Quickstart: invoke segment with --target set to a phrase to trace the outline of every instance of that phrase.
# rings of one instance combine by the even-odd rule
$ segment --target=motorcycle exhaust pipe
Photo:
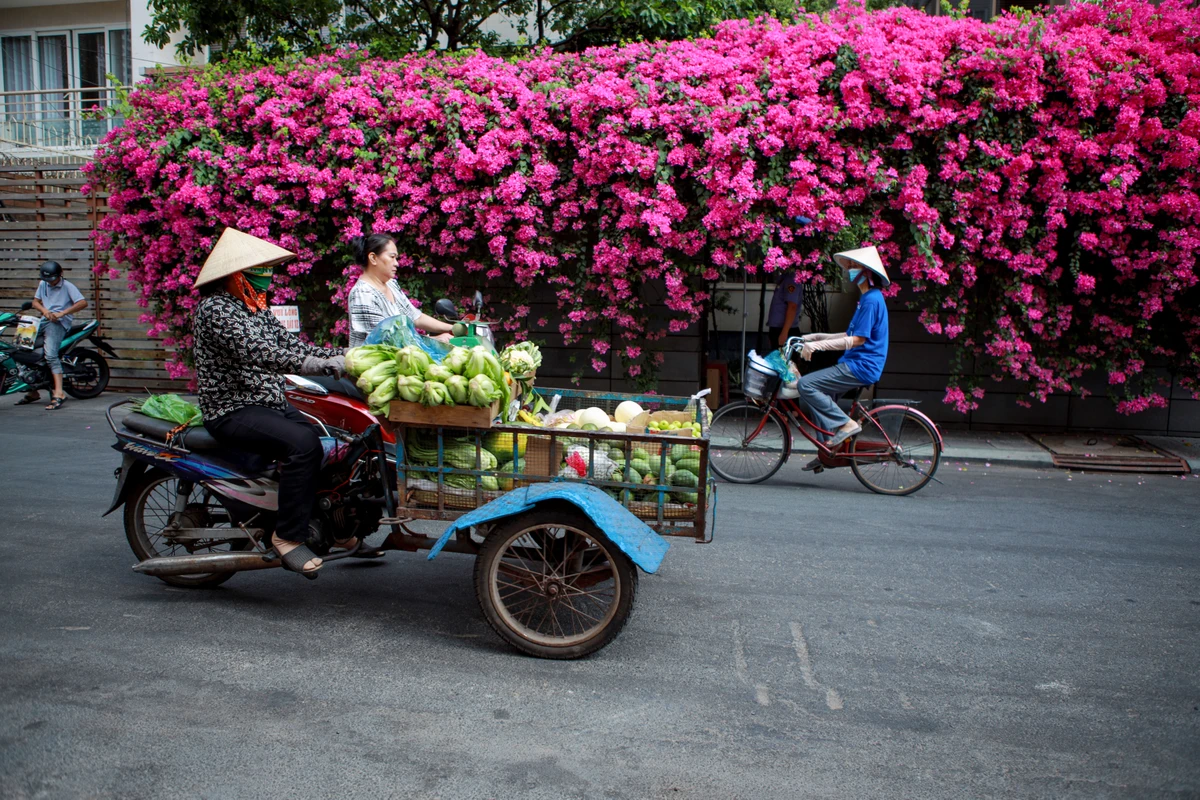
[[[225,553],[159,557],[151,558],[134,565],[132,569],[136,572],[157,577],[212,573],[235,572],[276,568],[281,566],[281,561],[277,557],[266,561],[262,552],[239,552],[235,553]]]

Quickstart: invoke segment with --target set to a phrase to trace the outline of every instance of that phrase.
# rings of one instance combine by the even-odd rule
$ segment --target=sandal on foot
[[[45,410],[56,410],[62,407],[65,402],[66,398],[62,397],[60,398],[53,398],[51,402],[46,407],[45,405]]]
[[[318,578],[317,573],[323,562],[304,544],[300,544],[284,553],[280,552],[278,542],[273,538],[273,544],[284,569],[298,573],[311,580]],[[305,565],[312,561],[317,565],[309,569],[305,569]]]
[[[21,406],[40,402],[40,395],[32,395],[26,394],[23,398],[15,403],[16,406]]]

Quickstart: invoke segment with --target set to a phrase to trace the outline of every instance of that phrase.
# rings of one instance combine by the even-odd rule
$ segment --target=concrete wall
[[[186,60],[176,55],[175,47],[184,35],[183,31],[173,35],[171,41],[166,48],[160,49],[145,42],[142,37],[145,28],[150,24],[152,17],[147,0],[129,0],[129,16],[131,32],[131,49],[133,65],[133,74],[135,83],[143,78],[147,69],[153,69],[158,66],[166,67],[183,65]],[[206,53],[200,52],[188,63],[197,64],[206,64]]]
[[[119,26],[129,21],[128,8],[125,0],[109,0],[102,2],[66,3],[62,4],[41,2],[12,6],[0,5],[0,31],[33,31],[46,29],[81,28],[101,26]]]

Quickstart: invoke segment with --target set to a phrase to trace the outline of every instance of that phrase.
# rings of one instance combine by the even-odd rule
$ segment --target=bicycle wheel
[[[747,484],[760,482],[772,476],[780,468],[791,448],[791,435],[787,424],[776,411],[743,401],[725,405],[716,412],[710,424],[710,453],[709,464],[715,474],[729,482]]]
[[[863,431],[852,439],[851,452],[859,457],[852,457],[851,466],[856,478],[871,491],[887,495],[900,496],[910,494],[920,489],[931,480],[940,462],[941,448],[936,430],[922,417],[912,413],[909,408],[885,407],[869,413],[862,421]]]

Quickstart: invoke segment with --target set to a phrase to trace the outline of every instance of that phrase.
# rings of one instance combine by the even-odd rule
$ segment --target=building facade
[[[68,163],[89,160],[98,142],[120,119],[112,114],[118,87],[131,86],[150,68],[178,65],[173,42],[162,50],[142,42],[141,33],[151,19],[146,0],[104,0],[65,2],[54,0],[0,0],[0,162],[27,163],[34,161]]]

